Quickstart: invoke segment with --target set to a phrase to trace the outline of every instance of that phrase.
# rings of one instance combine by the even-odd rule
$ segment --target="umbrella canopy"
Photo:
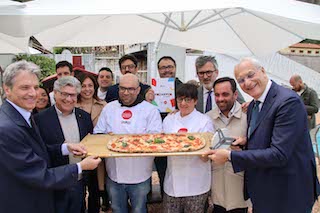
[[[320,6],[290,0],[274,1],[276,0],[262,1],[247,0],[243,1],[219,1],[215,0],[209,1],[202,0],[186,2],[180,5],[176,5],[167,0],[157,2],[151,1],[117,1],[112,4],[100,0],[82,1],[78,2],[74,0],[66,1],[58,0],[54,1],[44,0],[37,0],[26,3],[26,8],[16,10],[7,10],[0,13],[4,15],[0,20],[0,30],[14,36],[22,37],[33,34],[45,47],[50,49],[55,46],[95,46],[155,42],[160,42],[190,48],[214,51],[220,53],[235,55],[249,55],[264,56],[275,52],[280,49],[307,38],[320,39]],[[13,18],[21,27],[4,26],[7,18]],[[12,17],[14,13],[20,15]]]

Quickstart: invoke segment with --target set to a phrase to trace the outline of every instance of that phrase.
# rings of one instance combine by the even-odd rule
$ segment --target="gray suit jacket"
[[[201,85],[198,89],[198,99],[196,107],[196,109],[200,112],[204,113],[204,102],[203,98],[204,100],[203,93],[203,85]],[[241,104],[245,102],[245,101],[241,93],[237,90],[238,92],[238,96],[237,101]]]

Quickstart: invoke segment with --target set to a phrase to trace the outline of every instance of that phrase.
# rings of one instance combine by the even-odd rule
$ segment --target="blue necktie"
[[[212,91],[207,92],[208,94],[207,100],[206,104],[205,113],[211,110],[212,108],[212,100],[211,95]]]
[[[255,127],[259,112],[259,105],[261,102],[257,100],[258,101],[255,101],[251,114],[250,124],[249,129],[249,136],[250,136],[254,128]]]

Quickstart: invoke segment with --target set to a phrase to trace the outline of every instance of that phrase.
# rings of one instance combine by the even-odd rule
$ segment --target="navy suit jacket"
[[[316,173],[316,164],[308,129],[307,116],[303,103],[295,93],[272,82],[272,84],[258,117],[256,126],[253,129],[252,135],[248,136],[247,150],[238,152],[234,151],[231,154],[232,164],[235,172],[237,172],[245,170],[245,184],[247,192],[252,201],[254,211],[260,213],[282,212],[289,213],[298,213],[311,211],[312,206],[319,193],[319,185]],[[248,124],[250,123],[250,119],[253,106],[253,102],[249,105],[248,112]]]
[[[108,88],[108,90],[105,100],[107,103],[111,102],[115,100],[118,100],[119,98],[119,84],[116,84]],[[140,93],[139,93],[143,98],[145,97],[145,93],[148,88],[150,88],[150,86],[145,84],[139,83],[139,85],[141,88]]]
[[[51,106],[51,107],[43,111],[42,111],[35,115],[35,120],[39,128],[41,136],[45,142],[49,147],[63,144],[65,140],[63,133],[58,116],[56,111],[55,106]],[[88,133],[92,133],[93,129],[93,126],[90,114],[78,108],[75,108],[75,114],[79,129],[80,140],[82,140]],[[52,156],[51,160],[53,167],[69,164],[69,156]]]
[[[54,213],[53,196],[53,189],[59,189],[66,188],[77,183],[78,175],[77,167],[75,164],[57,168],[50,168],[49,155],[62,156],[60,146],[46,147],[38,132],[31,128],[19,112],[9,103],[6,100],[1,107],[0,112],[0,166],[1,170],[0,175],[0,186],[1,190],[0,197],[0,206],[1,212],[19,213],[23,212],[44,213],[42,212]]]

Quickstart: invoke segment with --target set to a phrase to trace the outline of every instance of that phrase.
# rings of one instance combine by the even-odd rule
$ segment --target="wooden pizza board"
[[[122,135],[111,135],[107,134],[87,135],[81,142],[86,148],[88,152],[87,155],[90,156],[97,156],[105,158],[114,157],[130,157],[153,156],[197,156],[201,155],[207,151],[210,150],[211,138],[212,140],[213,134],[211,133],[188,133],[191,135],[197,136],[197,135],[205,139],[206,143],[205,147],[199,150],[190,152],[181,152],[159,153],[125,153],[115,152],[108,149],[107,146],[108,141],[109,141],[117,137],[124,136]]]

